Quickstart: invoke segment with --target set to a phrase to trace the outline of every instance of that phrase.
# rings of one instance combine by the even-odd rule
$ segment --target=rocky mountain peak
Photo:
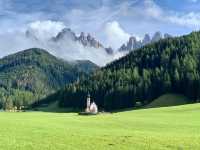
[[[161,38],[162,40],[162,36],[161,32],[157,31],[153,36],[152,38],[152,42],[156,42],[160,40]]]
[[[86,37],[84,32],[81,32],[80,36],[77,38],[81,41],[87,40],[86,39]]]
[[[104,46],[98,41],[88,33],[89,34],[86,34],[83,32],[82,31],[78,37],[70,28],[66,28],[64,29],[60,32],[58,33],[56,37],[53,38],[53,42],[54,41],[58,42],[57,41],[69,39],[75,42],[78,42],[85,47],[87,47],[100,48],[105,49],[106,52],[108,52],[108,50],[104,48]],[[110,54],[110,51],[109,52]]]
[[[61,32],[60,31],[54,39],[54,41],[58,41],[62,39],[67,38],[74,41],[77,39],[76,34],[69,28],[64,28]]]
[[[105,49],[108,54],[113,54],[114,50],[110,47],[106,48]]]
[[[160,41],[158,40],[163,39],[163,37],[161,33],[162,32],[157,32],[153,35],[152,39],[149,34],[145,34],[144,38],[141,41],[136,39],[134,36],[130,37],[127,43],[126,44],[122,44],[122,46],[117,50],[122,51],[129,51],[134,50],[143,46],[150,43]],[[165,35],[164,33],[164,38],[168,38],[172,37],[171,35],[166,33]]]
[[[145,45],[151,42],[151,38],[149,34],[145,34],[144,39],[142,41],[143,45]]]
[[[164,38],[171,38],[173,36],[167,33],[165,33],[164,36]]]
[[[87,40],[90,41],[93,39],[89,33],[87,36]]]
[[[87,46],[97,48],[103,48],[103,45],[99,42],[93,37],[89,34],[85,35],[84,31],[83,33],[82,31],[79,37],[78,36],[78,40],[83,46]]]
[[[126,44],[123,44],[119,49],[119,51],[129,51],[133,49],[139,48],[141,44],[141,42],[139,41],[137,41],[136,37],[132,36],[131,36]]]
[[[137,42],[136,38],[133,36],[132,35],[129,39],[128,44],[136,44]]]

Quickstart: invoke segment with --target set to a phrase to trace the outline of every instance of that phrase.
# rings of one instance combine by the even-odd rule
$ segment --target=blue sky
[[[1,40],[3,37],[11,41],[11,37],[20,32],[24,32],[30,28],[40,34],[44,39],[55,34],[65,27],[69,27],[78,34],[82,31],[88,33],[90,33],[99,40],[106,46],[111,46],[116,49],[123,43],[127,41],[130,36],[136,36],[139,40],[143,37],[145,33],[149,33],[151,35],[157,31],[161,31],[163,33],[168,33],[174,35],[181,35],[189,33],[200,28],[200,0],[0,0],[0,49],[8,49],[25,48],[18,46],[14,46],[11,48],[9,43],[5,44],[7,42]],[[19,38],[12,42],[18,44]]]
[[[122,29],[130,34],[141,36],[147,32],[152,33],[160,29],[163,32],[168,32],[172,34],[184,34],[198,29],[200,25],[200,21],[198,21],[200,12],[200,4],[199,0],[0,0],[0,20],[1,18],[0,26],[2,29],[9,30],[12,28],[16,29],[15,24],[21,26],[25,26],[30,22],[47,20],[58,21],[63,22],[67,26],[72,28],[78,32],[82,31],[89,32],[93,34],[100,32],[107,22],[111,22],[113,21],[118,22]],[[103,36],[98,33],[96,36],[100,38]]]

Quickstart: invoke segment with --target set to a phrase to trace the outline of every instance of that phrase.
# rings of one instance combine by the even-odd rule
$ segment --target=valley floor
[[[184,105],[180,106],[138,110],[109,114],[93,116],[79,116],[75,113],[58,113],[36,112],[26,112],[12,113],[4,112],[0,113],[0,149],[5,150],[46,150],[44,149],[53,150],[67,150],[65,149],[75,150],[79,149],[84,150],[89,150],[93,149],[98,150],[135,150],[133,149],[140,150],[150,149],[157,150],[173,149],[182,150],[191,150],[200,149],[200,104],[193,104],[191,105]]]

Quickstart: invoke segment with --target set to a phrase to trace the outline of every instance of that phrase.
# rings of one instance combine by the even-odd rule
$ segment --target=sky
[[[116,49],[128,40],[130,36],[134,36],[140,39],[147,33],[151,35],[157,31],[170,34],[176,36],[187,34],[193,31],[199,30],[200,26],[200,0],[0,0],[0,57],[4,56],[10,53],[34,46],[35,46],[33,41],[28,41],[21,35],[27,30],[34,31],[43,40],[47,39],[52,36],[54,36],[65,27],[70,28],[79,35],[82,31],[90,34],[97,39],[107,47],[110,46]],[[79,57],[86,59],[89,57]],[[40,46],[37,43],[36,46]]]

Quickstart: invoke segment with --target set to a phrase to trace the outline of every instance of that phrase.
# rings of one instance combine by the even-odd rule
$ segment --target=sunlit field
[[[50,150],[67,149],[74,150],[78,149],[89,150],[93,149],[98,150],[115,150],[117,149],[122,150],[131,149],[129,150],[138,149],[176,149],[180,150],[185,149],[191,150],[192,149],[200,149],[200,104],[194,104],[192,105],[185,105],[173,107],[136,110],[109,114],[103,114],[95,116],[80,116],[75,113],[59,113],[37,112],[4,112],[0,113],[0,149],[9,150],[14,149],[27,150],[42,150],[46,149]]]

